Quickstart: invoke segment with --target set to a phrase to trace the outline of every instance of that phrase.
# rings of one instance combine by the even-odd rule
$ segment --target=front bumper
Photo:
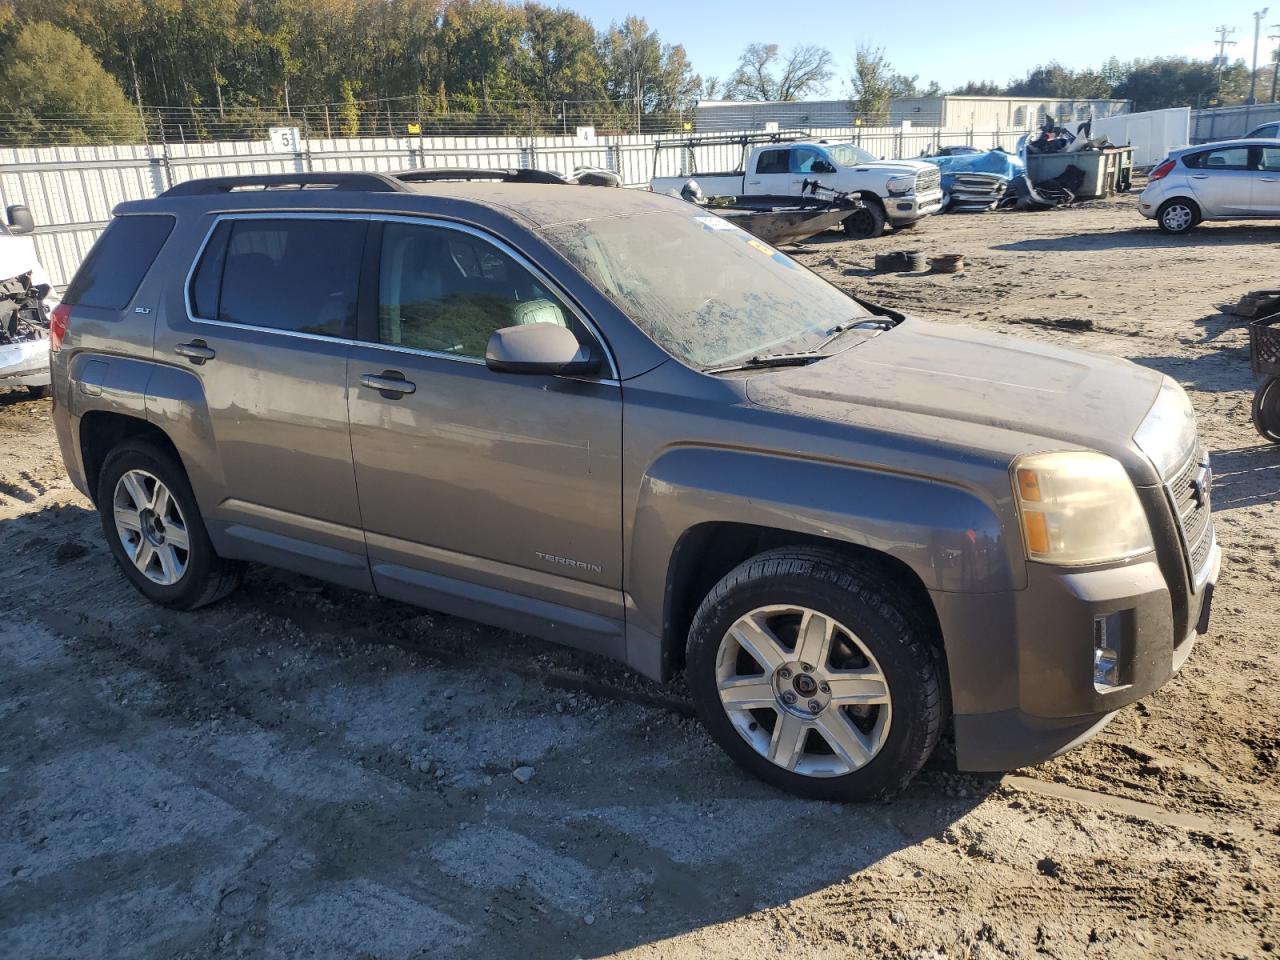
[[[942,189],[938,188],[924,193],[885,197],[883,201],[889,223],[894,226],[912,223],[918,220],[941,211],[944,197]]]
[[[1171,679],[1188,657],[1197,632],[1207,628],[1208,607],[1220,569],[1220,547],[1213,545],[1203,585],[1190,597],[1191,614],[1185,635],[1177,637],[1170,589],[1153,555],[1119,568],[1068,572],[1030,563],[1028,588],[1006,594],[981,596],[933,595],[946,641],[951,678],[957,766],[964,771],[1002,771],[1045,761],[1069,750],[1095,735],[1118,709],[1155,691]],[[1095,687],[1093,666],[1096,619],[1115,614],[1123,624],[1120,686]]]

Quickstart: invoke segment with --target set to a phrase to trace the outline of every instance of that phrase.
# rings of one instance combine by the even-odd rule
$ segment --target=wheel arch
[[[82,414],[79,421],[79,444],[86,482],[90,496],[96,507],[99,481],[103,466],[111,451],[129,440],[143,440],[161,449],[186,471],[181,455],[170,437],[157,425],[143,418],[113,411],[94,409]]]

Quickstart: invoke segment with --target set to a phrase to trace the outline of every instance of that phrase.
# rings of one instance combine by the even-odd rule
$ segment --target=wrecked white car
[[[7,225],[0,226],[0,388],[25,387],[35,397],[46,397],[50,390],[49,353],[49,305],[47,301],[51,288],[48,276],[39,261],[31,233],[35,227],[28,207],[15,205],[7,209]]]

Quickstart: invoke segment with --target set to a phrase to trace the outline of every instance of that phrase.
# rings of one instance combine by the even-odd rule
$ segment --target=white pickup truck
[[[923,218],[941,210],[943,198],[939,169],[932,164],[911,160],[881,161],[853,143],[822,142],[768,142],[752,148],[737,171],[704,173],[696,171],[677,176],[653,177],[650,187],[653,192],[678,195],[692,179],[706,196],[799,196],[808,191],[805,183],[818,182],[822,187],[859,197],[864,205],[843,222],[846,235],[865,239],[883,234],[886,224],[898,229],[911,226]],[[681,147],[691,158],[703,143],[694,138],[681,143],[669,142],[662,146]]]

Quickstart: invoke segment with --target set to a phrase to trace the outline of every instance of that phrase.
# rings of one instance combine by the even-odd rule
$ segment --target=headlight
[[[913,190],[916,180],[915,176],[904,176],[890,179],[887,183],[888,193],[897,195],[909,193]]]
[[[1197,439],[1195,416],[1190,401],[1181,386],[1166,376],[1155,401],[1133,437],[1135,443],[1151,461],[1162,478],[1168,478],[1175,468],[1181,466],[1193,452]]]
[[[1150,529],[1133,485],[1121,464],[1111,457],[1091,452],[1057,452],[1020,457],[1013,465],[1014,490],[1019,506],[1027,558],[1052,564],[1079,565],[1122,560],[1154,550]]]

